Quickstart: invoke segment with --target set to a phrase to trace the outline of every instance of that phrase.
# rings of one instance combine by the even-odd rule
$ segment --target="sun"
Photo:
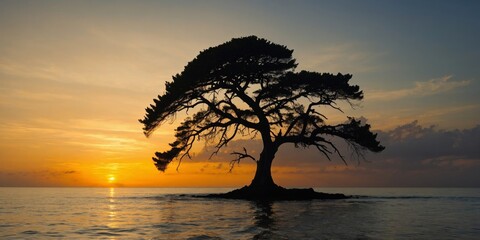
[[[112,183],[116,180],[115,176],[111,175],[108,177],[108,182],[111,183]]]

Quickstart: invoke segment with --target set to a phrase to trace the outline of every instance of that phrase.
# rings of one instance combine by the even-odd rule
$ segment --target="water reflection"
[[[163,197],[149,198],[155,201],[151,212],[155,221],[151,226],[155,235],[162,239],[214,238],[237,239],[352,239],[375,239],[378,221],[378,204],[353,200],[347,201],[279,201],[275,202],[210,199],[196,198],[188,196],[168,195]]]
[[[303,238],[314,239],[352,239],[368,239],[375,238],[377,226],[379,220],[377,212],[380,204],[376,203],[349,201],[291,201],[269,202],[250,202],[252,223],[255,229],[252,239],[299,239]]]
[[[466,197],[447,197],[451,190],[447,189],[438,197],[430,198],[405,196],[398,198],[382,198],[374,197],[334,201],[294,201],[256,202],[233,200],[195,198],[189,195],[165,194],[162,189],[127,189],[123,188],[93,189],[83,188],[67,189],[63,188],[53,189],[40,188],[26,189],[0,188],[0,239],[43,239],[47,238],[82,239],[229,239],[429,239],[478,239],[479,203],[478,189],[468,190]]]
[[[108,222],[107,226],[111,228],[113,228],[117,227],[117,213],[115,195],[115,188],[110,188],[109,191],[108,213]]]
[[[254,209],[254,223],[256,227],[261,231],[254,235],[252,239],[271,239],[274,223],[274,213],[272,209],[273,202],[265,201],[261,201],[257,202],[252,202],[252,206]]]

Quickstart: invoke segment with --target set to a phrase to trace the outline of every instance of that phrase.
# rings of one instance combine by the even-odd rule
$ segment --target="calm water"
[[[260,203],[238,200],[219,200],[195,198],[190,194],[199,193],[224,192],[226,189],[103,188],[0,188],[0,239],[35,239],[58,238],[81,239],[256,239],[480,239],[480,188],[461,189],[451,188],[446,189],[432,188],[363,188],[315,189],[324,192],[338,192],[362,196],[355,199],[331,201],[288,201],[269,203]]]

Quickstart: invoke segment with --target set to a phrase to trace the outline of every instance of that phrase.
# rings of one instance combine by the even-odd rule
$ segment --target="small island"
[[[242,188],[238,189],[225,193],[203,195],[198,197],[211,198],[236,199],[263,201],[286,200],[311,200],[315,199],[326,200],[347,199],[352,197],[339,193],[328,193],[316,192],[313,188],[303,189],[295,189],[297,188],[288,189],[278,186],[273,191],[263,192],[255,192],[250,190],[249,186],[245,186]]]

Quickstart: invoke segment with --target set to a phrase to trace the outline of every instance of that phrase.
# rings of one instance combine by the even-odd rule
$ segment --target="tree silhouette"
[[[271,173],[272,162],[280,146],[287,143],[293,143],[297,147],[314,147],[328,159],[334,154],[346,161],[342,154],[332,141],[333,137],[343,138],[359,155],[366,150],[380,153],[384,148],[376,139],[376,134],[371,133],[369,124],[364,125],[358,120],[348,117],[348,121],[342,124],[328,125],[320,109],[325,106],[341,111],[337,104],[338,101],[345,101],[351,104],[352,100],[363,100],[363,93],[358,86],[349,84],[352,75],[323,73],[305,71],[295,72],[296,61],[292,56],[293,51],[285,47],[254,36],[241,38],[236,38],[218,46],[209,48],[201,52],[195,59],[188,63],[182,73],[173,76],[173,82],[166,82],[166,92],[158,97],[146,110],[145,118],[139,120],[144,126],[143,131],[147,137],[158,127],[173,117],[179,112],[191,110],[195,112],[191,117],[187,117],[175,130],[176,141],[170,143],[171,149],[164,152],[156,152],[153,160],[159,171],[164,171],[169,163],[176,158],[180,160],[186,156],[190,158],[190,152],[195,142],[203,140],[216,146],[212,156],[238,136],[249,136],[262,139],[263,149],[258,156],[251,156],[246,149],[233,153],[236,157],[232,164],[246,158],[253,159],[257,165],[255,176],[248,189],[266,192],[277,187],[274,182]]]

